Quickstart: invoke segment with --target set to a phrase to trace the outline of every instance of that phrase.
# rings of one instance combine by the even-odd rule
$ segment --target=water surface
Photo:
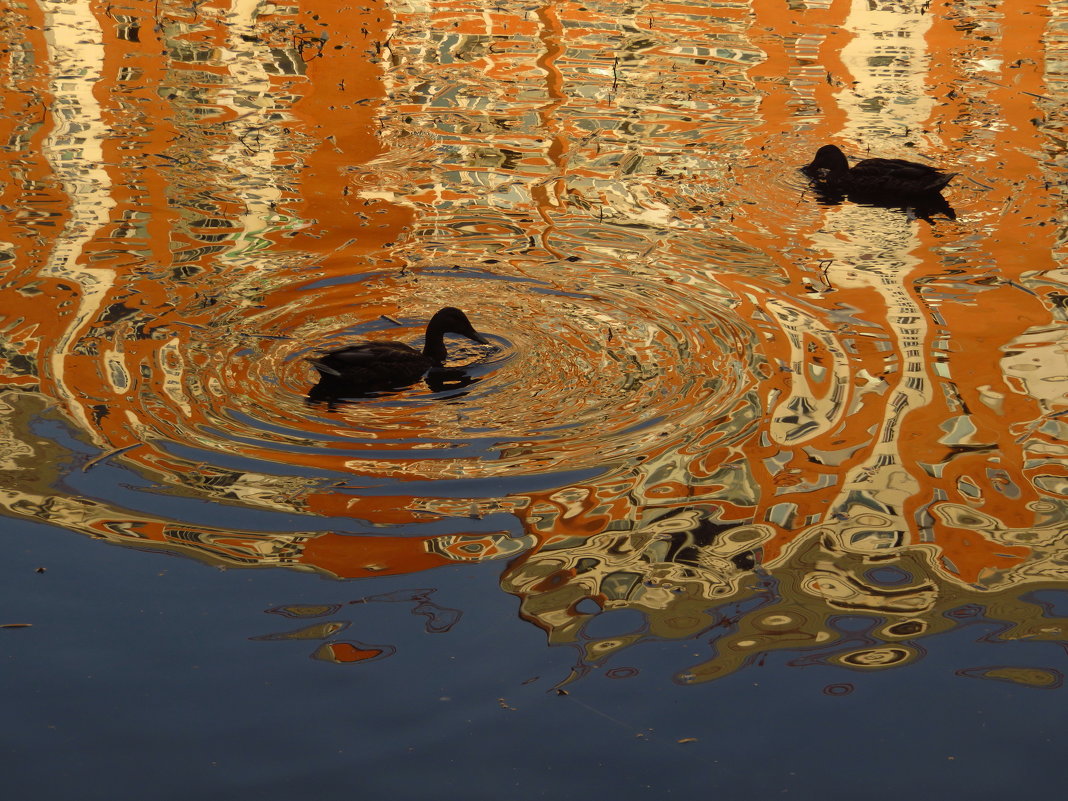
[[[21,797],[110,797],[135,783],[148,798],[346,796],[361,789],[412,799],[477,774],[484,798],[702,792],[899,796],[902,791],[997,798],[1063,781],[1052,714],[1065,671],[1065,235],[1066,28],[1053,4],[887,2],[523,3],[109,3],[39,0],[3,9],[0,231],[0,508],[8,534],[7,598],[4,635],[15,716],[4,745]],[[309,355],[369,338],[419,342],[426,319],[444,305],[461,306],[492,345],[449,340],[453,381],[349,400],[318,399]],[[910,158],[957,172],[941,204],[830,202],[797,170],[827,141],[854,155]]]

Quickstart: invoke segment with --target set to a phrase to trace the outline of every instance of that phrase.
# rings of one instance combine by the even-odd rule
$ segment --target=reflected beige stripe
[[[45,17],[52,100],[50,109],[53,128],[43,144],[43,154],[67,194],[70,204],[70,219],[57,237],[43,274],[67,279],[77,284],[81,290],[77,312],[55,343],[49,358],[57,393],[66,401],[70,412],[78,417],[84,431],[93,432],[85,410],[65,383],[64,376],[67,355],[82,331],[98,313],[115,277],[113,270],[86,267],[80,263],[86,246],[109,220],[115,201],[111,195],[112,182],[103,162],[102,143],[106,133],[100,106],[93,93],[94,85],[101,79],[104,60],[103,34],[88,2],[59,2],[55,0],[38,0]]]

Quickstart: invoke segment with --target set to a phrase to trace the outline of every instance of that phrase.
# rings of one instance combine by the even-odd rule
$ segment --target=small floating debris
[[[144,443],[136,443],[131,445],[113,449],[103,453],[86,462],[82,467],[82,472],[86,472],[97,464],[107,460],[114,456],[118,455],[139,447]],[[43,569],[39,569],[38,572],[43,572]]]

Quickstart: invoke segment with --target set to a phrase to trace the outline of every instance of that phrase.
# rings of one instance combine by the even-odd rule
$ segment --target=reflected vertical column
[[[71,349],[99,311],[115,278],[113,269],[89,267],[83,262],[86,247],[109,221],[115,203],[111,178],[103,163],[103,141],[108,133],[94,89],[103,73],[104,48],[102,31],[89,3],[69,3],[58,0],[39,0],[38,4],[44,14],[45,35],[48,46],[50,109],[53,126],[42,147],[42,153],[68,196],[70,216],[59,235],[52,241],[51,253],[40,275],[69,280],[79,288],[78,306],[53,345],[46,362],[55,393],[66,402],[67,408],[87,431],[92,429],[85,409],[66,383],[67,360]]]

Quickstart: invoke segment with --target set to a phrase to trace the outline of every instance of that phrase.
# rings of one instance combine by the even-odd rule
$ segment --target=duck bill
[[[493,343],[487,338],[476,331],[473,331],[467,335],[468,338],[478,343],[486,345],[492,345]]]

